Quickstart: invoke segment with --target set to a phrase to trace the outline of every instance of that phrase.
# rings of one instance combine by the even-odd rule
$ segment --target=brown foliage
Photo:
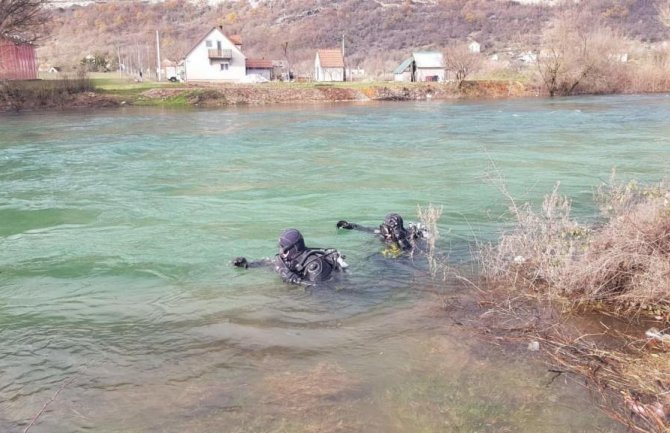
[[[608,27],[592,22],[593,17],[578,10],[568,10],[554,20],[550,27],[545,30],[541,47],[537,54],[537,65],[540,78],[550,96],[559,95],[569,95],[575,93],[611,93],[620,91],[624,88],[621,56],[628,53],[628,43],[622,36]]]
[[[542,294],[550,298],[568,299],[574,305],[588,305],[605,304],[614,313],[630,318],[642,309],[647,309],[666,319],[670,298],[670,189],[664,184],[651,187],[641,187],[634,184],[612,184],[600,190],[599,196],[604,204],[605,221],[598,226],[588,227],[578,223],[570,216],[571,202],[556,190],[545,198],[541,212],[535,212],[529,205],[514,207],[517,220],[516,228],[502,236],[499,243],[485,248],[482,254],[482,265],[485,275],[489,280]]]
[[[481,0],[462,0],[431,2],[414,2],[403,10],[403,0],[379,2],[396,6],[384,7],[370,0],[346,0],[327,2],[312,0],[285,0],[259,3],[257,7],[252,7],[246,2],[225,2],[213,7],[204,3],[180,2],[171,0],[163,3],[125,2],[121,8],[115,2],[101,3],[83,7],[57,9],[54,14],[54,37],[45,43],[39,54],[44,61],[63,66],[77,64],[82,57],[93,52],[108,52],[112,54],[138,46],[153,47],[155,30],[172,42],[161,51],[164,57],[177,61],[210,27],[223,24],[225,33],[243,35],[244,52],[253,57],[284,59],[283,44],[288,43],[291,48],[291,62],[309,71],[315,48],[338,46],[344,33],[348,64],[373,71],[373,75],[379,75],[392,69],[412,51],[423,49],[440,49],[452,42],[462,42],[472,35],[488,50],[505,50],[522,35],[532,42],[539,40],[544,24],[561,10],[544,6]],[[622,25],[627,34],[629,25],[639,26],[647,31],[644,40],[659,40],[663,34],[663,27],[658,20],[656,10],[651,17],[643,4],[629,5],[629,15],[624,18],[603,18],[605,24]],[[582,6],[589,13],[598,16],[607,6],[605,0],[592,2]],[[145,63],[154,61],[155,55],[152,50],[143,57]],[[96,19],[105,25],[95,26]]]

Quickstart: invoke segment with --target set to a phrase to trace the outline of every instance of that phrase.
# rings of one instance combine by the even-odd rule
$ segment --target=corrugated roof
[[[339,49],[321,49],[316,52],[320,61],[321,67],[326,68],[344,68],[344,62],[341,50]]]
[[[247,58],[246,61],[246,68],[251,69],[272,69],[273,67],[273,62],[272,60],[260,59],[255,59]]]
[[[428,51],[423,52],[414,52],[412,55],[416,63],[416,68],[444,68],[444,63],[443,54],[440,52]]]
[[[393,73],[396,74],[403,74],[412,63],[414,59],[415,58],[411,57],[402,62],[398,67],[394,69]]]

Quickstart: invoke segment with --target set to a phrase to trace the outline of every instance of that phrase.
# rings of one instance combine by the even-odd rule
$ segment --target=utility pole
[[[343,66],[344,66],[343,71],[343,81],[346,81],[346,62],[344,61],[345,57],[345,35],[343,32],[342,39],[342,48]]]
[[[121,59],[120,50],[119,46],[117,46],[117,50],[118,64],[118,71],[117,71],[120,76],[121,74],[122,69],[121,71],[122,66]]]
[[[162,77],[161,64],[160,50],[159,33],[157,29],[156,32],[156,42],[157,62],[157,73],[158,81],[160,82]]]

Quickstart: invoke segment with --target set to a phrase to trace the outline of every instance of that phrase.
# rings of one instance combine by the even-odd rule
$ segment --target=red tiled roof
[[[246,61],[246,68],[257,69],[271,69],[273,68],[273,64],[272,60],[260,59],[255,59],[247,58]]]
[[[344,68],[344,62],[341,50],[339,49],[321,49],[317,51],[319,58],[321,67],[326,68]]]
[[[226,35],[229,40],[235,45],[242,45],[242,40],[241,35],[237,34],[233,35]]]

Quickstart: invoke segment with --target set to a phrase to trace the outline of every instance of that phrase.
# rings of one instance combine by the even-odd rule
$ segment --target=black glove
[[[354,225],[344,220],[341,220],[337,222],[336,227],[339,229],[348,229],[350,230],[354,228]]]
[[[233,260],[233,266],[247,269],[249,266],[247,259],[244,257],[238,257]]]

